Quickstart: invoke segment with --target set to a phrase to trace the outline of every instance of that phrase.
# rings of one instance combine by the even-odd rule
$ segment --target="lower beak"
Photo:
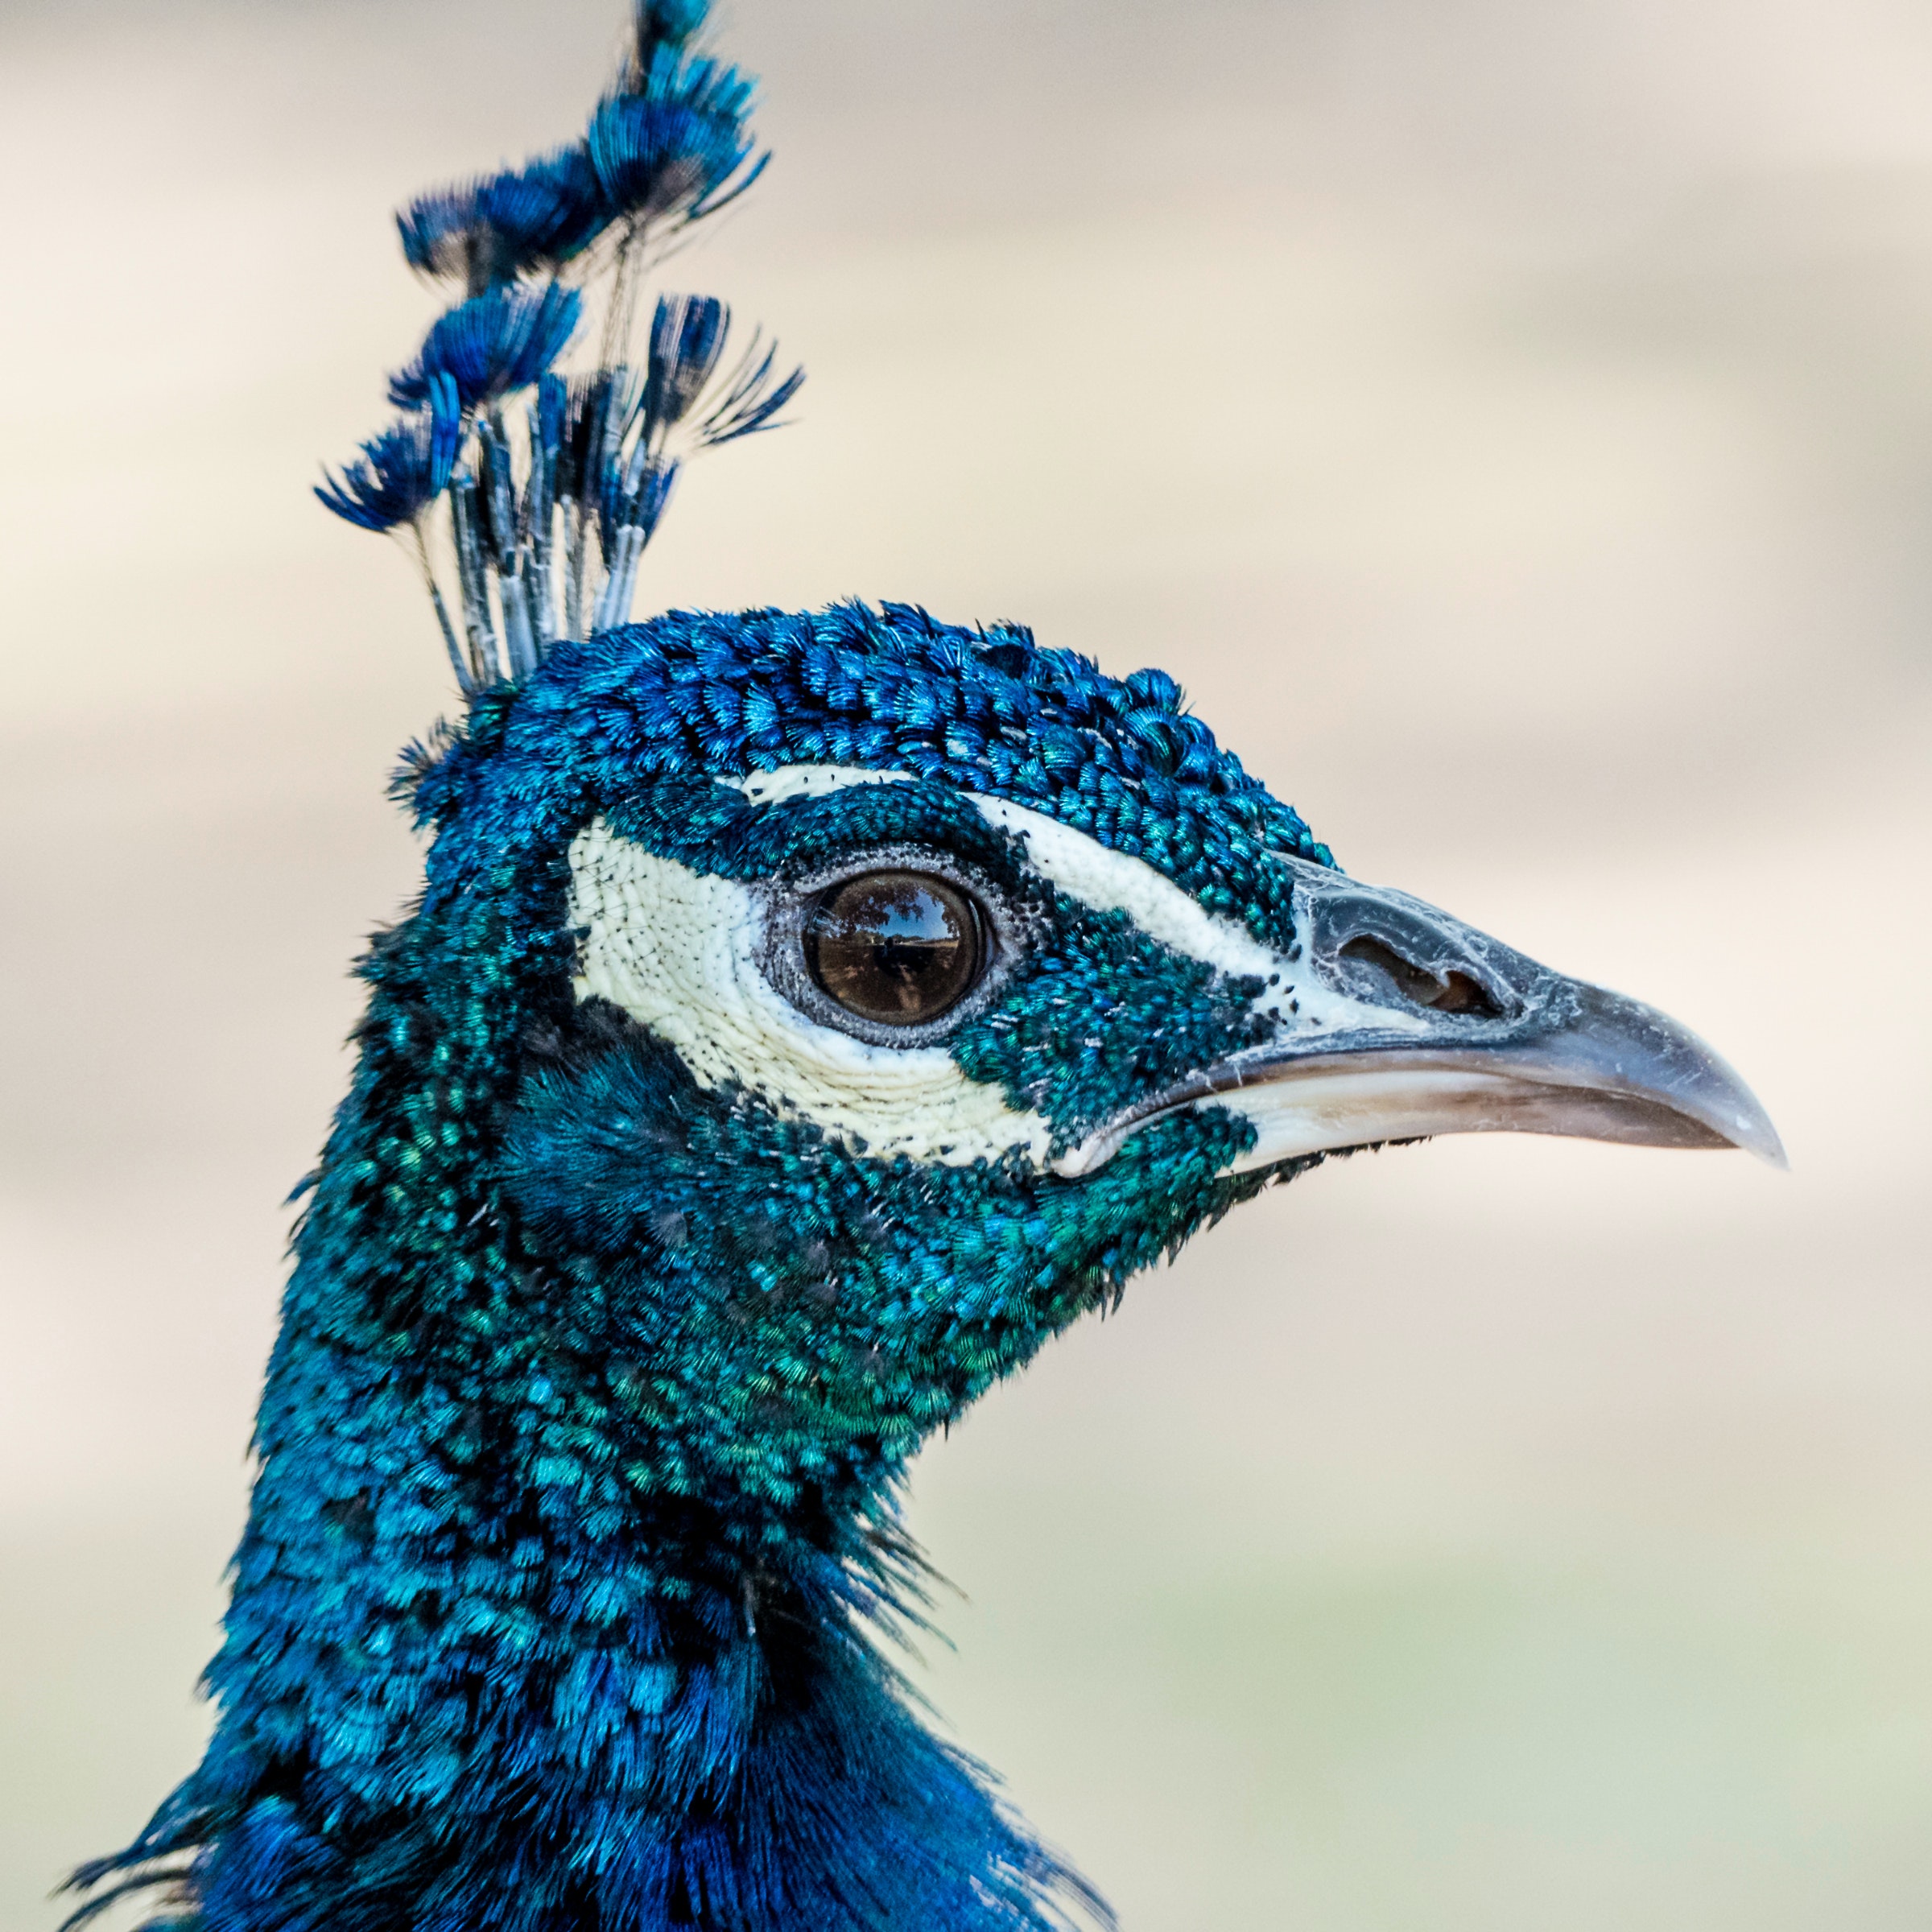
[[[1101,1125],[1059,1158],[1058,1170],[1071,1178],[1093,1171],[1139,1128],[1186,1110],[1212,1105],[1242,1117],[1255,1129],[1254,1145],[1228,1171],[1244,1172],[1323,1151],[1451,1133],[1514,1131],[1683,1149],[1742,1149],[1781,1169],[1786,1156],[1767,1113],[1736,1073],[1695,1034],[1651,1006],[1553,972],[1408,895],[1364,887],[1315,866],[1292,861],[1297,875],[1297,941],[1281,956],[1282,984],[1265,1003],[1278,1022],[1271,1038],[1222,1059]]]

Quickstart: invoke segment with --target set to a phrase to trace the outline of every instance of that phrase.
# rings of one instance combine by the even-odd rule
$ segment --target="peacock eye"
[[[801,931],[806,962],[814,982],[838,1005],[861,1019],[886,1026],[915,1026],[937,1020],[960,1001],[979,980],[987,956],[985,916],[971,896],[943,878],[910,869],[870,872],[832,887],[810,908]]]

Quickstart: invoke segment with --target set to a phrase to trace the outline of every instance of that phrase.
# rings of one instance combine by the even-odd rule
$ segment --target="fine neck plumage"
[[[663,1070],[648,1042],[569,995],[569,948],[554,869],[519,900],[433,887],[423,911],[379,941],[362,970],[373,988],[355,1079],[312,1187],[257,1430],[260,1466],[222,1649],[209,1674],[221,1712],[207,1758],[115,1868],[188,1854],[189,1924],[233,1932],[415,1926],[528,1928],[1048,1926],[1083,1890],[999,1806],[977,1769],[919,1727],[865,1625],[917,1596],[918,1558],[894,1523],[894,1488],[915,1435],[902,1426],[814,1434],[789,1429],[764,1312],[717,1319],[758,1288],[706,1229],[661,1225],[664,1257],[616,1267],[532,1232],[539,1211],[504,1182],[503,1148],[530,1096],[617,1062]],[[649,1150],[652,1123],[618,1115],[607,1124]]]

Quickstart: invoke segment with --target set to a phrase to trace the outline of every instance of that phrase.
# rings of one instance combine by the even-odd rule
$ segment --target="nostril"
[[[1441,976],[1414,964],[1381,940],[1364,935],[1350,939],[1340,948],[1340,957],[1370,966],[1386,976],[1405,999],[1439,1012],[1476,1018],[1500,1018],[1501,1009],[1481,983],[1468,973],[1451,968]]]

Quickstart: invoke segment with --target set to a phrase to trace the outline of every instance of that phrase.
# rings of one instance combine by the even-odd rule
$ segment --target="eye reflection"
[[[941,1018],[968,992],[979,976],[985,952],[983,919],[972,898],[944,879],[910,870],[881,870],[847,881],[830,890],[811,911],[802,933],[806,960],[814,980],[826,994],[855,1016],[884,1026],[915,1026]]]

